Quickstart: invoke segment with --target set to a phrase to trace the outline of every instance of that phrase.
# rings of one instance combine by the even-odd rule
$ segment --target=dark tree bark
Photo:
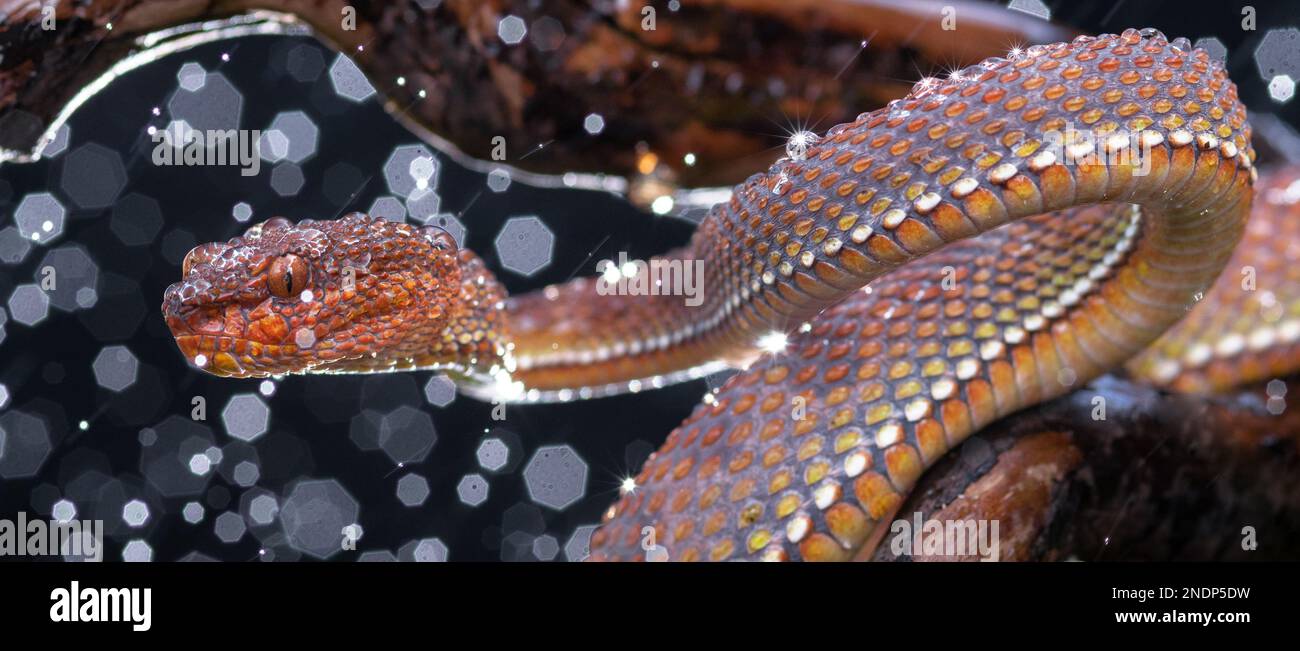
[[[969,440],[929,471],[897,517],[911,519],[916,512],[937,520],[1000,519],[1001,560],[1293,560],[1300,545],[1300,410],[1291,405],[1275,416],[1268,410],[1263,387],[1220,396],[1177,395],[1107,376],[1079,391],[998,422]],[[887,534],[873,560],[928,560],[892,553]],[[1094,420],[1097,396],[1105,400],[1105,420]],[[1288,383],[1290,397],[1300,392],[1300,381]],[[1250,539],[1242,530],[1248,526],[1255,531]]]
[[[792,126],[827,128],[905,94],[913,78],[1003,54],[1008,43],[1059,41],[1070,33],[1034,19],[982,5],[956,2],[963,38],[944,32],[934,12],[861,0],[685,1],[676,13],[660,1],[619,5],[611,1],[443,0],[425,12],[415,3],[326,0],[102,0],[57,2],[55,30],[42,30],[42,1],[14,0],[0,4],[0,147],[26,153],[72,95],[129,53],[137,37],[170,26],[264,9],[295,14],[325,40],[357,60],[393,112],[412,126],[440,136],[474,158],[490,159],[495,136],[505,138],[507,161],[522,169],[544,173],[601,172],[630,176],[649,170],[649,182],[700,186],[733,184],[767,165],[777,156]],[[508,46],[497,33],[500,19],[509,15],[521,17],[530,28],[522,43]],[[586,133],[583,122],[592,112],[607,118],[598,138]],[[343,28],[344,8],[355,9],[355,31]],[[643,10],[655,8],[652,30]],[[682,162],[686,153],[696,154],[694,166]]]

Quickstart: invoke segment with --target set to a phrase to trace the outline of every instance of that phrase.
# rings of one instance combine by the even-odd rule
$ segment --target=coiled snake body
[[[705,301],[695,308],[674,296],[604,296],[586,279],[509,300],[479,259],[438,230],[352,216],[327,222],[273,220],[228,243],[203,245],[187,257],[184,279],[167,290],[162,309],[184,355],[210,372],[233,376],[442,368],[460,374],[468,391],[496,399],[572,398],[659,384],[721,360],[747,368],[697,408],[650,459],[592,539],[593,559],[641,558],[642,528],[649,526],[677,560],[742,558],[836,560],[867,556],[921,473],[954,446],[993,420],[1056,396],[1120,364],[1154,382],[1198,390],[1277,373],[1294,359],[1298,315],[1284,312],[1263,343],[1242,339],[1205,343],[1224,316],[1202,310],[1152,348],[1147,347],[1196,304],[1227,264],[1250,213],[1255,172],[1245,111],[1221,65],[1180,39],[1133,30],[1030,49],[964,69],[944,81],[923,80],[905,98],[832,129],[806,150],[747,180],[711,211],[688,246],[669,257],[703,261]],[[1219,304],[1262,300],[1233,291],[1228,277]],[[1252,245],[1265,248],[1280,238],[1261,231]],[[1222,358],[1237,359],[1230,372],[1214,365]],[[1070,130],[1089,129],[1096,137],[1070,137]],[[1291,273],[1273,263],[1262,274]]]

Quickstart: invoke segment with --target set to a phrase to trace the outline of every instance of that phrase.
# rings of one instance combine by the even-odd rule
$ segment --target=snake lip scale
[[[1155,30],[1127,31],[1027,49],[915,85],[907,96],[830,130],[736,187],[729,200],[714,206],[686,247],[667,256],[703,261],[705,300],[693,308],[676,297],[598,295],[593,280],[580,279],[509,299],[480,259],[437,228],[388,223],[356,213],[334,221],[269,221],[228,242],[197,247],[186,259],[183,279],[165,292],[163,313],[185,357],[211,374],[239,376],[447,369],[470,394],[497,400],[567,400],[649,388],[692,377],[726,362],[745,369],[705,399],[650,459],[591,539],[593,560],[640,559],[643,528],[650,527],[676,560],[770,559],[841,560],[867,557],[924,469],[982,427],[1126,363],[1134,373],[1162,385],[1191,379],[1152,343],[1201,299],[1227,264],[1244,229],[1257,176],[1246,113],[1222,65],[1181,38],[1171,41]],[[1102,136],[1094,143],[1065,142],[1070,159],[1050,149],[1047,135],[1080,128]],[[1077,160],[1075,154],[1141,148],[1140,156]]]

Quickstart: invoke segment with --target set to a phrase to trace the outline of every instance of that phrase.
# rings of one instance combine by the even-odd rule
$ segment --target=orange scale
[[[886,468],[891,481],[900,492],[906,492],[914,485],[924,469],[920,456],[915,447],[907,443],[899,443],[887,449],[884,454]]]
[[[746,420],[733,428],[728,439],[728,445],[734,446],[739,444],[749,437],[753,429],[753,421]]]
[[[976,427],[981,427],[993,421],[997,416],[997,404],[991,388],[988,382],[982,378],[969,381],[966,386],[966,400]]]
[[[740,415],[751,409],[757,400],[754,394],[750,393],[746,393],[740,397],[732,408],[732,414]]]
[[[690,472],[694,464],[693,458],[689,456],[685,456],[674,466],[673,473],[674,479],[679,480],[684,479]]]
[[[745,450],[733,457],[728,464],[728,469],[730,473],[734,474],[742,471],[751,465],[753,460],[753,452],[749,450]]]
[[[726,523],[726,513],[721,510],[717,510],[711,513],[709,517],[705,519],[702,531],[705,536],[712,536],[722,529]]]
[[[763,378],[768,385],[780,383],[789,375],[789,367],[785,365],[773,365],[764,371]]]
[[[769,468],[783,460],[788,455],[788,451],[783,445],[777,444],[768,448],[764,453],[761,462],[765,468]]]
[[[721,484],[711,484],[700,496],[698,506],[700,510],[708,509],[721,497],[723,488]]]
[[[792,483],[793,477],[792,473],[787,469],[780,469],[772,474],[767,487],[768,494],[772,495],[788,487]]]
[[[827,370],[823,377],[824,381],[828,383],[832,383],[837,382],[847,376],[850,369],[850,365],[846,363],[841,363],[833,366]]]
[[[736,502],[746,499],[754,492],[755,482],[752,478],[745,478],[735,483],[730,490],[728,497],[729,501]]]
[[[777,391],[766,396],[760,404],[760,413],[767,414],[782,406],[785,401],[784,392]]]
[[[784,429],[785,421],[781,419],[774,419],[767,422],[760,431],[759,441],[767,441],[781,434]]]
[[[653,477],[655,481],[662,481],[667,474],[671,466],[669,458],[664,458],[661,462],[657,463],[654,470]]]
[[[663,506],[667,499],[666,491],[658,490],[653,492],[646,507],[646,514],[652,514],[657,513]]]
[[[806,561],[819,562],[830,562],[847,560],[848,554],[832,537],[822,533],[813,533],[803,540],[799,545],[800,556]]]
[[[854,495],[873,520],[880,520],[896,510],[902,501],[901,495],[895,491],[889,480],[877,472],[873,471],[863,474],[853,484]]]

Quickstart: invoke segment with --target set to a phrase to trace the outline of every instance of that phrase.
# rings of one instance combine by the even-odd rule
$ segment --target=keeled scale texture
[[[842,298],[827,286],[849,288],[876,277],[869,294],[859,294],[815,318],[786,352],[733,378],[709,405],[702,405],[647,463],[635,490],[610,509],[592,543],[594,559],[643,559],[641,528],[651,526],[676,560],[746,558],[837,560],[867,553],[923,470],[942,454],[991,420],[1058,394],[1126,360],[1181,316],[1224,266],[1248,213],[1254,173],[1243,110],[1225,73],[1202,52],[1130,29],[1127,33],[1031,49],[1015,61],[990,61],[944,82],[923,82],[904,100],[830,131],[803,161],[783,161],[746,184],[702,226],[695,243],[707,242],[725,287],[720,300],[744,294],[729,330],[742,336],[816,314],[820,302]],[[1074,141],[1055,154],[1043,147],[1043,133],[1070,127],[1102,133],[1100,141]],[[1067,156],[1124,151],[1138,143],[1149,159],[1068,160]],[[988,233],[1005,221],[1088,203],[1097,207],[1069,209]],[[886,273],[895,266],[982,231],[985,235]],[[803,419],[795,419],[793,397],[804,398]],[[942,284],[944,272],[956,275],[950,290]],[[1151,164],[1145,176],[1132,173],[1143,162]],[[1139,203],[1140,213],[1111,201]]]

